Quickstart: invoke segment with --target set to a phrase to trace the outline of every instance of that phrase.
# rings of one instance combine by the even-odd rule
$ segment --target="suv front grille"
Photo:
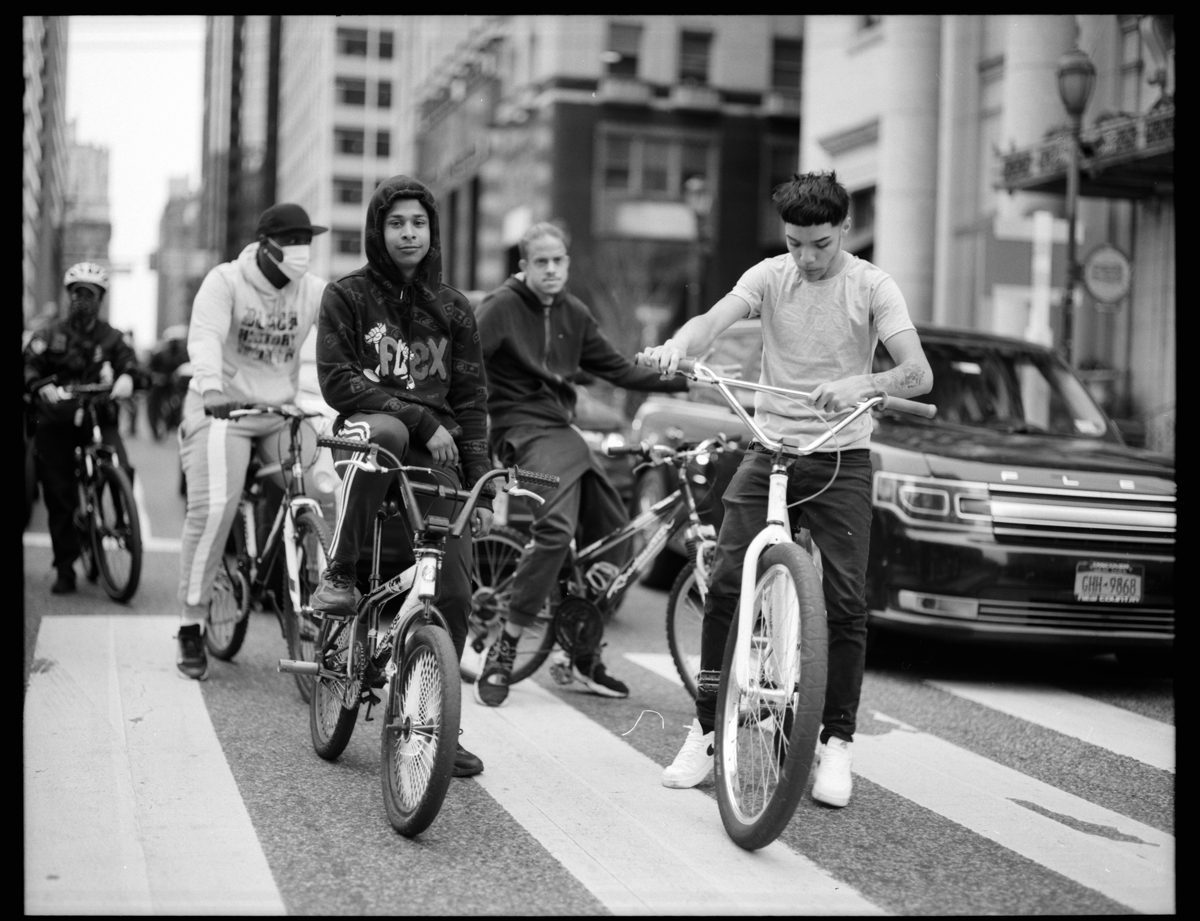
[[[1175,544],[1176,512],[1174,496],[991,485],[989,489],[993,532],[995,539],[1003,543],[1043,543],[1048,540],[1090,545],[1119,544],[1131,547],[1163,547]]]
[[[1173,637],[1175,632],[1174,612],[1168,608],[1135,607],[1108,605],[1048,604],[1040,602],[1003,602],[987,600],[980,603],[974,623],[999,627],[1038,630],[1056,633],[1085,633],[1108,636],[1128,633]]]

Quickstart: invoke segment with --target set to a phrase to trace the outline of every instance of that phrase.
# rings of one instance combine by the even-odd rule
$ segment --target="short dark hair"
[[[561,240],[565,248],[569,250],[570,246],[569,234],[558,224],[546,221],[533,224],[523,233],[518,243],[520,256],[523,260],[528,257],[529,247],[534,240],[544,236],[552,236]]]
[[[772,193],[772,200],[784,223],[800,226],[813,226],[827,223],[834,226],[841,225],[849,212],[851,198],[845,187],[837,181],[835,170],[793,174],[792,179],[776,186]]]

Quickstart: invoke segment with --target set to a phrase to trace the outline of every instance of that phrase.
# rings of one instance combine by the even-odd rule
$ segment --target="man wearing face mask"
[[[74,447],[90,440],[91,434],[74,423],[78,402],[61,394],[59,386],[103,383],[111,372],[114,400],[132,397],[137,356],[120,331],[99,317],[101,304],[110,284],[106,270],[94,263],[86,262],[74,265],[65,272],[64,285],[70,298],[67,318],[59,318],[33,334],[23,351],[25,389],[32,399],[35,416],[34,446],[37,470],[45,502],[57,577],[50,590],[57,595],[76,591],[74,564],[80,552],[73,516],[76,503]],[[133,476],[124,444],[119,434],[117,403],[99,406],[102,437],[115,449],[121,466]]]
[[[286,420],[273,415],[229,419],[230,411],[249,404],[291,404],[297,397],[302,345],[315,324],[326,280],[308,273],[311,239],[328,228],[312,224],[303,207],[281,202],[261,213],[254,242],[247,245],[236,259],[210,269],[194,299],[187,343],[192,375],[179,429],[180,456],[187,487],[187,510],[181,538],[179,600],[182,606],[176,666],[184,677],[203,679],[208,669],[203,637],[214,580],[235,514],[252,453],[268,464],[278,461],[281,450],[286,451]],[[317,459],[316,430],[305,424],[303,456],[308,467]],[[314,481],[305,487],[332,512],[333,496],[320,493]]]

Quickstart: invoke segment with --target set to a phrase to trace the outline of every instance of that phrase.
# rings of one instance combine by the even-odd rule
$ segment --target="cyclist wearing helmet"
[[[50,591],[59,595],[76,590],[74,563],[81,553],[73,518],[76,502],[74,448],[90,439],[90,434],[74,424],[77,401],[61,396],[58,386],[101,383],[110,370],[113,377],[112,397],[120,400],[132,396],[137,368],[137,356],[120,331],[99,317],[100,308],[109,285],[107,272],[96,263],[84,262],[69,267],[63,281],[70,300],[67,318],[59,318],[33,333],[23,351],[25,392],[32,400],[35,417],[34,446],[37,471],[46,505],[53,552],[53,564],[58,574]],[[132,477],[133,473],[118,426],[119,417],[117,404],[99,407],[102,436],[115,450],[121,465]]]
[[[180,457],[187,489],[187,508],[181,537],[179,599],[181,610],[176,666],[183,676],[199,680],[206,676],[207,662],[203,638],[212,588],[236,512],[252,453],[271,465],[287,450],[286,419],[270,415],[230,419],[230,411],[248,404],[288,404],[296,402],[303,344],[315,324],[326,281],[308,272],[311,239],[328,228],[313,225],[302,206],[281,202],[266,209],[259,218],[255,240],[244,247],[236,259],[218,265],[207,273],[194,299],[186,344],[192,373],[179,427]],[[305,425],[302,455],[307,469],[318,459],[315,428]],[[307,490],[332,513],[335,506],[333,492],[323,493],[310,481]],[[273,479],[282,488],[283,480],[278,474]]]

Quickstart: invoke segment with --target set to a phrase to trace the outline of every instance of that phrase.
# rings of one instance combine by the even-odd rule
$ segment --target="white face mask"
[[[310,244],[282,246],[283,258],[278,263],[280,270],[291,280],[296,280],[303,276],[308,270],[310,259]]]

